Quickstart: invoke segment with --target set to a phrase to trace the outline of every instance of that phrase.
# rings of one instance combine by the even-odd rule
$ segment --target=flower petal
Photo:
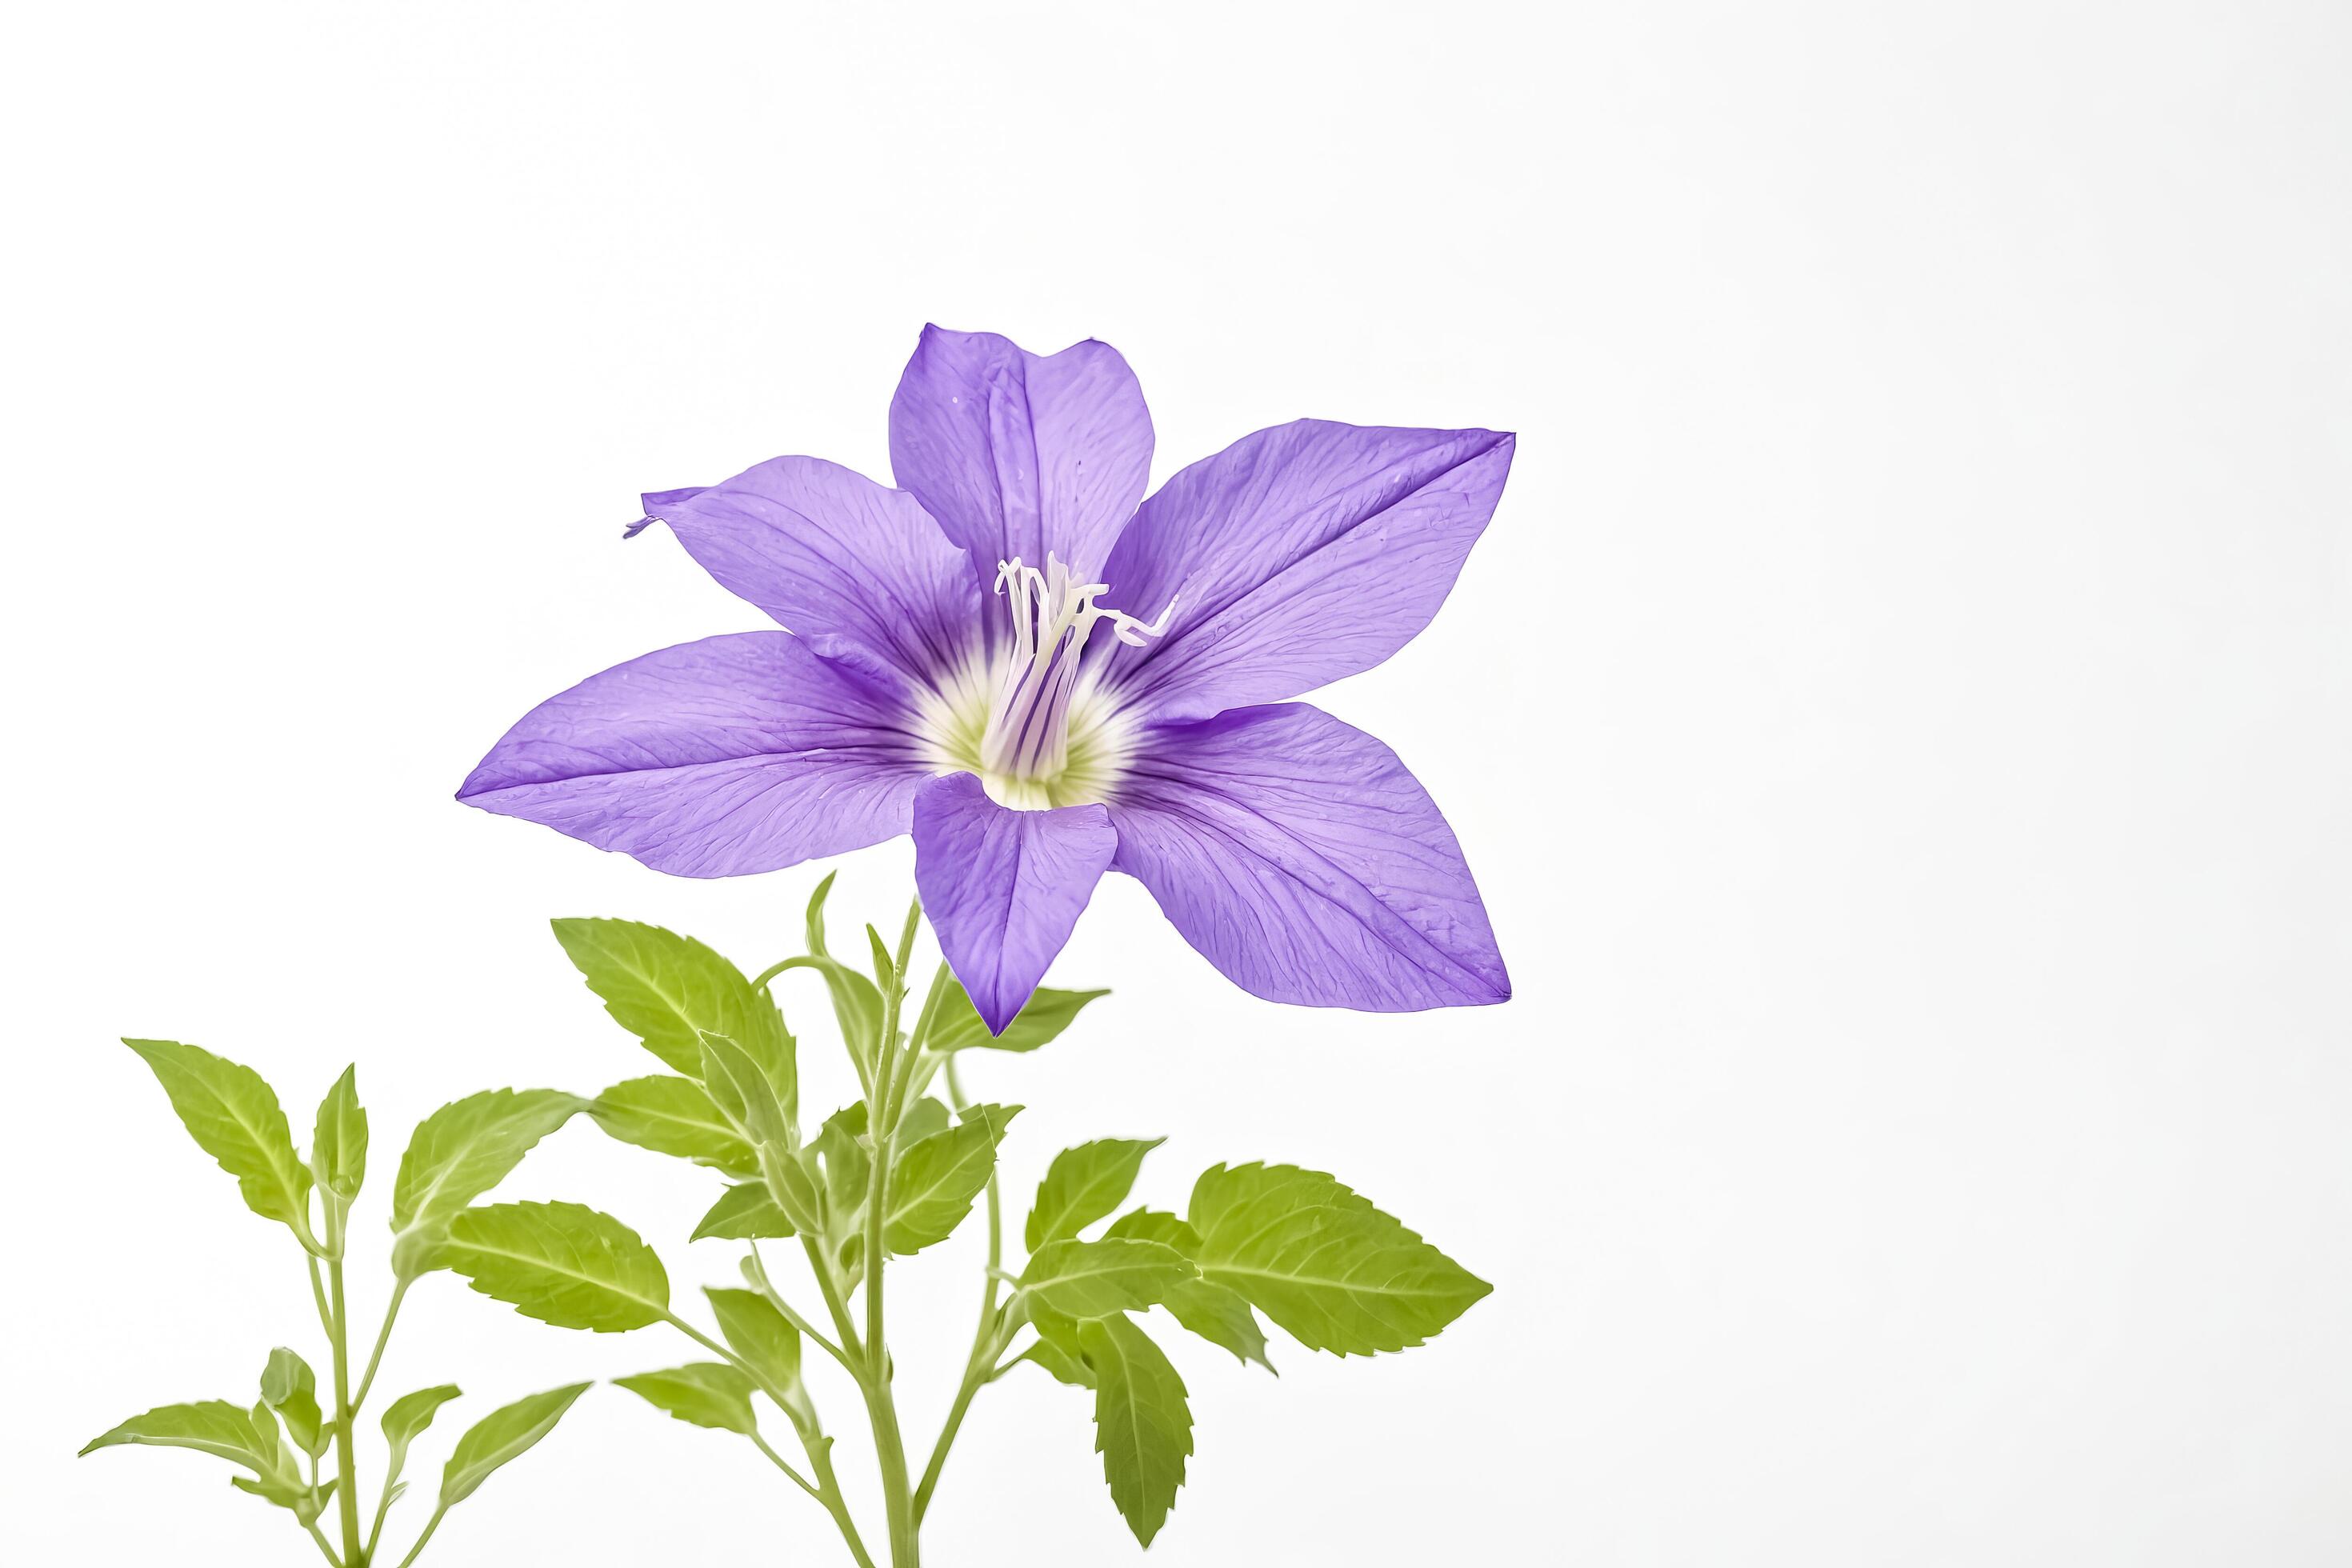
[[[1140,738],[1138,760],[1109,810],[1119,840],[1114,868],[1141,879],[1187,941],[1244,990],[1270,1000],[1372,1011],[1404,1011],[1507,1000],[1511,985],[1476,889],[1453,833],[1420,784],[1381,742],[1305,704],[1235,710],[1205,722],[1157,728]]]
[[[1204,718],[1229,708],[1287,698],[1381,662],[1429,624],[1501,496],[1516,438],[1495,431],[1370,428],[1307,419],[1258,432],[1179,473],[1145,502],[1103,567],[1111,603],[1147,622],[1175,605],[1167,634],[1137,648],[1103,642],[1106,677],[1148,714],[1167,721]]]
[[[927,325],[895,395],[890,412],[890,451],[896,482],[916,495],[953,541],[968,550],[980,582],[992,586],[997,564],[1016,558],[1041,569],[1050,551],[1084,580],[1095,574],[1143,494],[1153,445],[1150,419],[1136,377],[1115,349],[1089,339],[1051,356],[1032,355],[995,333],[956,333]]]
[[[495,813],[532,820],[669,874],[708,878],[761,872],[880,842],[908,830],[913,798],[931,773],[901,727],[904,710],[890,698],[815,655],[801,639],[779,631],[722,635],[650,654],[594,676],[532,710],[495,745],[458,791],[458,800]]]
[[[724,585],[804,638],[812,650],[897,683],[932,687],[961,670],[980,647],[982,601],[968,560],[911,496],[821,458],[785,456],[764,462],[713,488],[652,493],[642,498],[648,517],[666,522],[697,562]]]
[[[992,1033],[1000,1033],[1016,1016],[1066,942],[1115,850],[1117,839],[1102,805],[1039,811],[1009,810],[989,798],[976,775],[961,773],[939,778],[925,787],[915,802],[913,819],[918,888],[946,958]]]

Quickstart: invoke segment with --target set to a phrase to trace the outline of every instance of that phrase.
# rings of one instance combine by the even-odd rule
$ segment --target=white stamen
[[[1095,604],[1108,584],[1076,581],[1065,564],[1049,552],[1044,571],[1015,559],[1000,563],[994,591],[1009,600],[1013,635],[990,705],[978,758],[987,773],[1015,781],[1052,781],[1069,765],[1069,710],[1081,676],[1082,656],[1096,624],[1108,621],[1119,643],[1137,647],[1164,632],[1175,606],[1173,601],[1150,623]]]

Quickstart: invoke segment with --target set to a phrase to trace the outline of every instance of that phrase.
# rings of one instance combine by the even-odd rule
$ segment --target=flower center
[[[1011,611],[1011,639],[997,652],[985,678],[968,685],[951,708],[940,746],[951,764],[977,772],[992,799],[1016,809],[1045,809],[1103,800],[1122,772],[1128,750],[1126,728],[1082,666],[1083,654],[1097,625],[1108,624],[1116,639],[1133,647],[1164,632],[1174,606],[1172,602],[1152,624],[1095,603],[1108,585],[1080,581],[1050,552],[1042,571],[1017,559],[1000,563],[994,589]]]

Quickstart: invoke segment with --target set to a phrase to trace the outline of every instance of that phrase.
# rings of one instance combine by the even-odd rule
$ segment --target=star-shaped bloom
[[[1254,433],[1143,496],[1154,436],[1138,381],[1117,351],[1092,341],[1039,357],[996,335],[926,329],[889,409],[894,489],[814,457],[777,457],[714,487],[648,494],[643,504],[719,583],[789,629],[715,636],[620,664],[540,704],[495,744],[458,793],[468,805],[540,823],[674,875],[716,877],[765,872],[913,833],[919,889],[948,960],[991,1029],[1003,1029],[1042,978],[1108,869],[1136,877],[1189,942],[1244,990],[1276,1001],[1391,1012],[1505,1000],[1510,983],[1456,837],[1421,785],[1381,742],[1292,697],[1383,661],[1430,622],[1499,500],[1514,449],[1510,434],[1297,422]]]

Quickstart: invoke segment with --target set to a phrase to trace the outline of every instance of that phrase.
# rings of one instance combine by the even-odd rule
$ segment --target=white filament
[[[1013,640],[1001,666],[980,745],[980,762],[987,773],[1015,781],[1051,781],[1063,773],[1070,760],[1069,712],[1080,679],[1082,655],[1097,624],[1108,622],[1118,642],[1137,647],[1164,632],[1175,606],[1173,601],[1150,624],[1095,603],[1108,584],[1077,581],[1064,563],[1049,552],[1043,571],[1016,559],[1000,563],[994,590],[1009,600]]]

